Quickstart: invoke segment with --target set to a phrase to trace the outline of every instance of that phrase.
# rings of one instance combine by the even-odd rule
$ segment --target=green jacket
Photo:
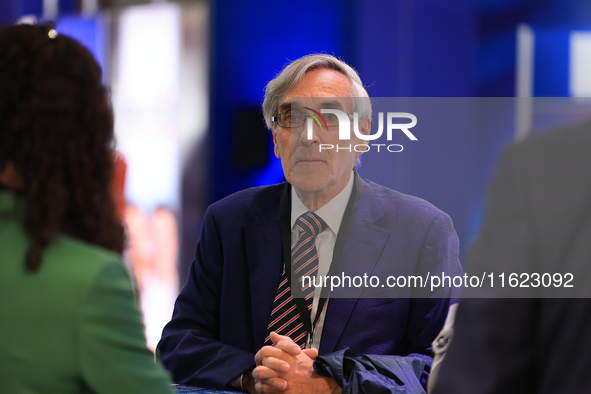
[[[63,235],[57,236],[45,250],[41,267],[33,274],[25,269],[24,260],[30,241],[23,227],[25,202],[6,189],[0,189],[0,393],[20,394],[49,393],[126,393],[174,393],[170,379],[162,367],[155,363],[153,354],[147,349],[141,316],[136,304],[129,276],[119,256],[106,250]]]

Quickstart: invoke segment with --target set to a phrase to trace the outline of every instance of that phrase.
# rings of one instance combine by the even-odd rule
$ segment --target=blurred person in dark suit
[[[128,273],[121,260],[125,242],[124,230],[117,216],[110,185],[113,177],[113,117],[107,93],[101,81],[101,70],[89,51],[77,42],[47,26],[18,25],[0,30],[0,337],[0,393],[174,393],[167,373],[154,362],[154,356],[147,348],[141,319]]]
[[[391,274],[459,273],[458,240],[450,217],[424,200],[403,194],[362,179],[353,167],[358,155],[352,150],[319,150],[320,144],[338,144],[338,128],[329,121],[324,128],[314,124],[310,139],[304,131],[305,119],[324,108],[338,109],[351,116],[358,111],[363,134],[369,134],[371,122],[371,103],[357,73],[345,63],[329,55],[309,55],[292,62],[267,86],[263,110],[267,126],[272,130],[276,156],[281,159],[287,183],[243,190],[211,205],[205,216],[203,228],[186,284],[176,302],[172,320],[165,328],[158,348],[164,364],[171,371],[176,382],[220,388],[232,387],[252,392],[320,393],[363,390],[393,393],[424,393],[431,360],[431,343],[442,327],[447,315],[451,294],[448,288],[431,299],[410,299],[411,290],[357,289],[350,298],[320,297],[310,287],[305,298],[292,297],[292,290],[300,288],[296,274],[349,276],[378,275],[384,279]],[[355,136],[350,143],[364,143]]]
[[[502,273],[573,273],[574,294],[584,295],[584,289],[589,289],[589,270],[591,266],[591,122],[574,127],[538,136],[509,148],[504,154],[489,192],[483,228],[469,258],[467,270],[470,274],[483,271]],[[459,305],[455,326],[455,335],[442,366],[434,393],[438,394],[585,393],[591,393],[591,300],[587,298],[560,298],[564,289],[537,285],[534,276],[524,288],[515,288],[512,295],[524,295],[532,298],[465,298]]]

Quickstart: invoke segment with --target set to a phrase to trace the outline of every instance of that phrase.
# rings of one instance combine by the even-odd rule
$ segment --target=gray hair
[[[307,72],[316,69],[328,69],[337,71],[346,76],[349,80],[351,84],[351,90],[350,95],[353,99],[352,106],[354,112],[358,112],[359,116],[359,120],[366,119],[372,120],[372,108],[371,101],[367,92],[364,87],[358,74],[351,66],[331,55],[325,54],[312,54],[300,58],[290,63],[272,80],[267,84],[263,104],[263,113],[266,125],[271,130],[273,126],[272,117],[277,115],[279,103],[279,99],[293,89],[301,80]]]

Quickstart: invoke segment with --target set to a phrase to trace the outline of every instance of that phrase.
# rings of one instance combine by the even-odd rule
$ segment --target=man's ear
[[[361,134],[365,135],[369,135],[371,131],[371,120],[368,118],[366,118],[361,121],[360,130]]]
[[[274,150],[275,156],[280,159],[281,159],[281,157],[279,147],[277,141],[277,134],[276,129],[272,128],[271,131],[273,136]]]

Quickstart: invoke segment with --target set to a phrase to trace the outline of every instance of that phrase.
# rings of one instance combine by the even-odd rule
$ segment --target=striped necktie
[[[300,232],[298,241],[291,250],[292,283],[301,285],[303,276],[315,278],[318,268],[318,255],[315,243],[316,236],[329,226],[317,215],[309,211],[302,215],[295,221]],[[281,335],[288,336],[303,349],[306,345],[307,333],[292,296],[286,273],[284,268],[278,289],[275,297],[265,340],[265,345],[274,345],[270,339],[270,333],[274,331]],[[314,287],[306,282],[307,286],[302,291],[310,314],[313,303]]]

